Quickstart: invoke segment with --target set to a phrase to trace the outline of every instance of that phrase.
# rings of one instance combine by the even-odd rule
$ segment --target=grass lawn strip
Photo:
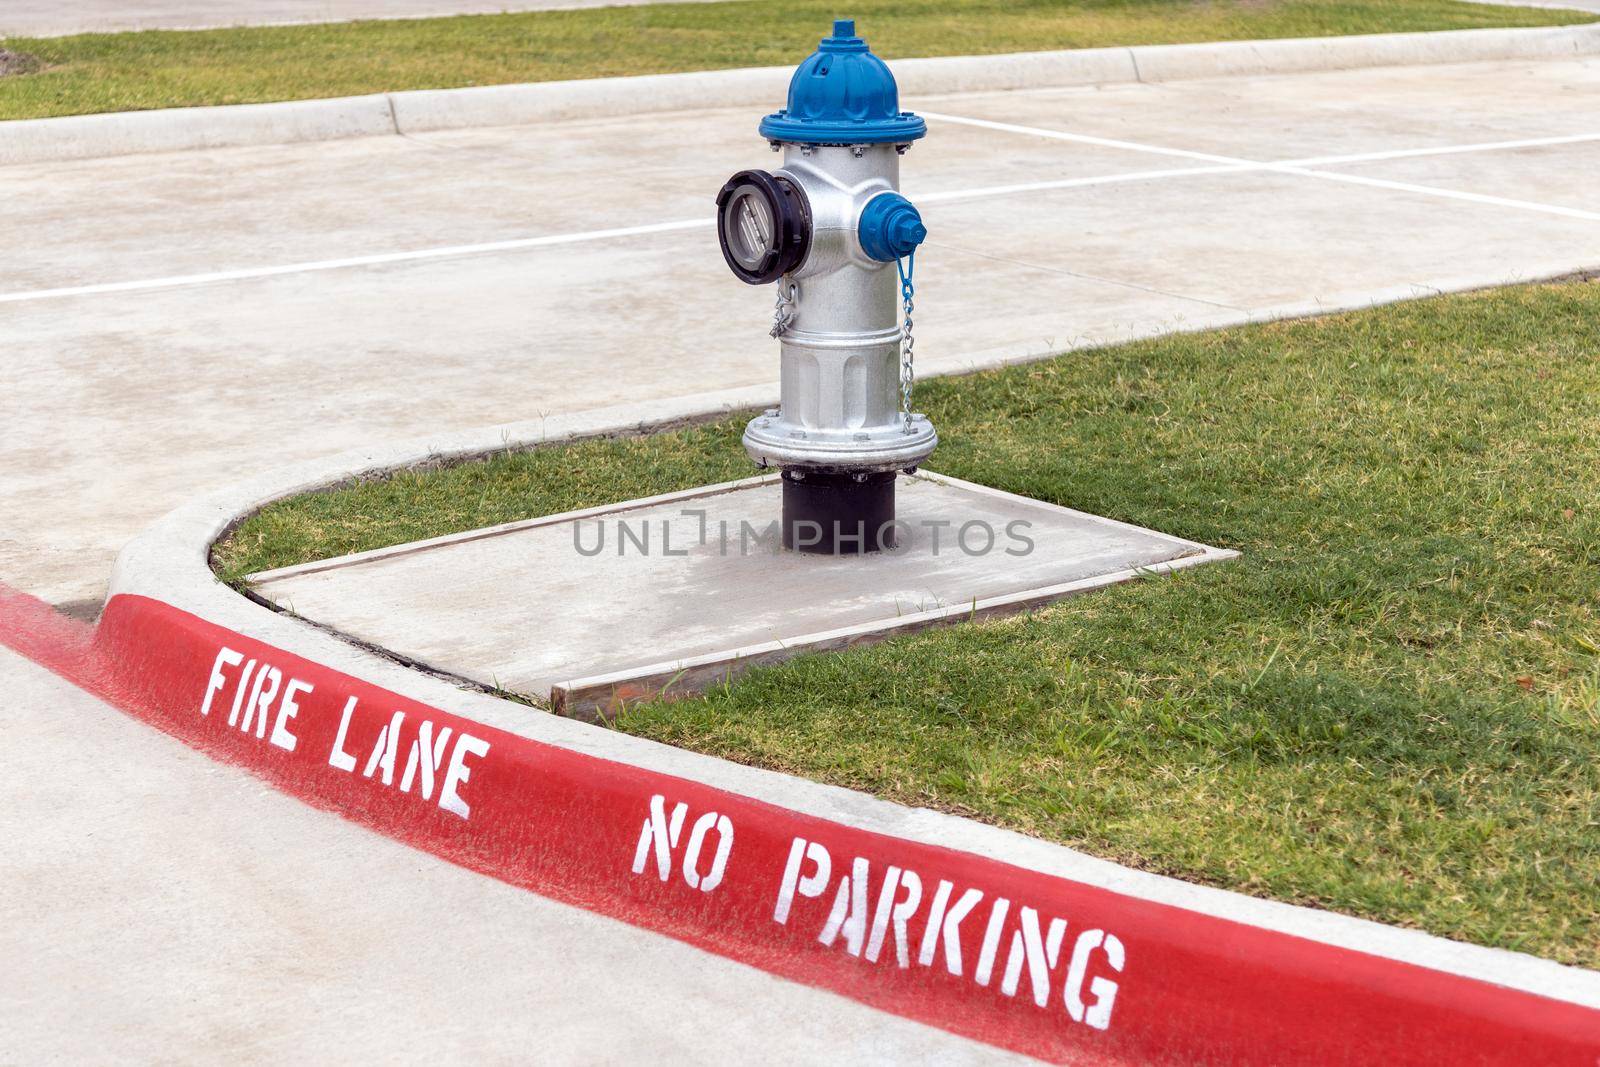
[[[841,10],[836,0],[744,0],[736,3],[678,4],[446,18],[194,31],[155,31],[0,41],[0,47],[34,57],[11,77],[0,76],[0,120],[144,109],[305,99],[407,90],[789,64],[810,51]],[[1479,28],[1547,26],[1594,21],[1595,15],[1574,11],[1490,6],[1447,0],[945,0],[907,3],[900,0],[858,0],[848,8],[877,53],[888,58],[991,53],[1111,46]]]
[[[848,652],[802,657],[693,699],[634,708],[618,727],[679,746],[973,816],[1150,870],[1595,967],[1600,959],[1600,544],[1600,377],[1595,371],[1600,284],[1573,282],[1440,298],[1324,318],[1144,341],[966,377],[919,382],[918,401],[942,432],[933,470],[1243,552],[1236,562],[1097,592],[1026,616],[927,632]],[[382,480],[276,503],[245,523],[217,554],[224,577],[537,515],[747,475],[736,418],[646,439],[596,440]]]

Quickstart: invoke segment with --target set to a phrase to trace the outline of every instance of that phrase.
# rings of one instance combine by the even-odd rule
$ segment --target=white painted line
[[[918,111],[922,118],[981,128],[1103,147],[1185,158],[1223,164],[1257,166],[1258,162],[1234,157],[1146,144],[1142,143],[994,121],[925,111]]]
[[[1259,161],[1009,123],[923,111],[923,117],[949,123],[1122,150],[1203,161],[1213,165],[1162,169],[917,194],[918,203],[936,203],[1149,180],[1255,172],[1274,172],[1555,215],[1589,221],[1600,221],[1600,212],[1311,168],[1318,166],[1462,153],[1509,150],[1600,141],[1600,133],[1273,161]],[[417,250],[119,282],[0,293],[0,304],[92,295],[154,290],[340,269],[476,255],[686,230],[713,225],[713,217]]]
[[[1589,221],[1600,221],[1600,212],[1445,188],[1337,172],[1285,166],[1275,166],[1268,169],[1279,172],[1345,183],[1501,207],[1505,207]]]
[[[272,277],[291,274],[500,252],[691,229],[714,224],[714,217],[647,225],[401,252],[165,277],[124,282],[103,283],[0,294],[0,304],[70,297],[161,289]],[[918,194],[917,202],[930,203],[1192,175],[1225,173],[1263,169],[1261,164],[1246,163],[1132,172],[924,194]]]
[[[930,193],[916,193],[913,198],[917,203],[934,203],[1101,185],[1176,177],[1236,173],[1265,169],[1262,165],[1255,164],[1223,165],[1141,171],[1038,182],[986,187]]]
[[[390,253],[177,276],[0,294],[0,304],[74,296],[147,290],[269,277],[282,275],[491,253],[693,229],[714,224],[712,217],[645,225]]]
[[[1566,145],[1600,141],[1600,132],[1573,135],[1423,148],[1393,150],[1354,154],[1302,158],[1277,161],[1277,165],[1304,167],[1323,166],[1466,153],[1517,150],[1529,148]]]
[[[922,112],[925,118],[1020,134],[1146,153],[1200,159],[1234,166],[1242,170],[1257,170],[1319,179],[1529,211],[1600,222],[1600,213],[1556,205],[1331,171],[1311,169],[1294,160],[1278,161],[1258,161],[1081,134],[951,115]],[[1460,146],[1459,151],[1490,150],[1490,146]],[[1444,149],[1415,150],[1413,154],[1444,154]],[[1574,135],[1571,141],[1600,139],[1598,135]],[[1507,146],[1528,146],[1537,142],[1505,142]],[[1347,157],[1324,162],[1353,162],[1361,160]],[[1549,139],[1546,143],[1570,143],[1562,139]],[[1385,158],[1380,153],[1372,158]]]

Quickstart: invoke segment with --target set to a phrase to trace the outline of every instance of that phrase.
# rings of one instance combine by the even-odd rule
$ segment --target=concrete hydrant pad
[[[1136,577],[1231,557],[1236,553],[939,475],[924,473],[899,479],[897,548],[858,556],[814,556],[785,551],[777,544],[781,489],[775,475],[530,520],[263,573],[252,577],[257,593],[294,613],[433,669],[512,692],[553,701],[562,711],[587,712],[662,692],[690,692],[739,669],[809,651],[835,649],[934,624],[1019,609]]]

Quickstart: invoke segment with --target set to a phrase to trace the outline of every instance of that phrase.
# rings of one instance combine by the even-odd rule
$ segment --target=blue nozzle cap
[[[805,144],[865,144],[908,143],[925,135],[927,125],[919,116],[898,110],[898,88],[886,63],[871,53],[865,41],[856,35],[854,19],[834,20],[832,35],[821,40],[817,50],[797,67],[790,83],[786,108],[765,118],[760,125],[760,133],[769,140]]]
[[[916,207],[898,193],[883,193],[870,200],[862,212],[858,229],[858,236],[862,249],[871,259],[882,262],[894,261],[912,253],[927,238],[927,230]]]

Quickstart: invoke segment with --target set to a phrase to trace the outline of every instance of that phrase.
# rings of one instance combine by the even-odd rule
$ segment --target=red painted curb
[[[684,940],[709,951],[975,1039],[1048,1059],[1087,1063],[1537,1063],[1600,1064],[1600,1011],[1111,891],[950,849],[867,831],[690,781],[507,733],[393,693],[141,596],[114,596],[92,636],[29,598],[0,590],[0,640],[144,720],[314,803],[471,869]]]

